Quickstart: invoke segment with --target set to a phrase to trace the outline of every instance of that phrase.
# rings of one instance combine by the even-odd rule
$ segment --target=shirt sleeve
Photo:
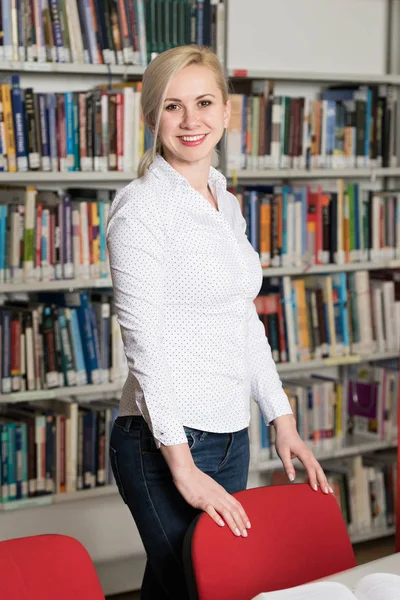
[[[253,399],[259,406],[264,419],[265,423],[268,424],[277,417],[287,414],[293,414],[286,394],[283,389],[281,381],[274,361],[272,355],[270,346],[266,336],[264,326],[258,316],[254,302],[250,302],[247,311],[248,333],[248,366],[250,375],[251,387],[251,395]]]
[[[160,209],[155,199],[144,193],[138,185],[123,189],[114,200],[107,229],[107,242],[116,308],[129,369],[132,375],[137,379],[143,392],[145,403],[138,406],[154,437],[157,446],[188,443],[180,418],[171,374],[163,346],[163,276],[165,229]]]

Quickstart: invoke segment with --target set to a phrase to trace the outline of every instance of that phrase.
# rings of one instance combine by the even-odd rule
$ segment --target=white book
[[[359,271],[355,273],[355,285],[357,297],[356,301],[357,307],[357,312],[360,334],[360,347],[364,353],[368,353],[374,351],[375,347],[374,341],[372,335],[372,322],[370,298],[370,294],[369,275],[367,271]]]
[[[139,123],[135,123],[134,104],[135,104],[134,91],[132,87],[127,87],[123,89],[124,97],[124,110],[123,121],[124,125],[123,146],[123,170],[127,172],[132,172],[134,168],[134,153],[133,148],[135,137],[137,137],[137,133],[139,130]],[[137,125],[136,130],[136,136],[135,135],[135,125]]]
[[[383,307],[385,327],[387,347],[389,351],[397,349],[396,331],[395,308],[395,300],[394,281],[385,281],[382,285],[382,293]]]
[[[359,600],[398,600],[400,597],[400,576],[388,573],[372,573],[361,578],[356,585],[354,591],[342,583],[331,581],[321,581],[282,590],[259,594],[252,600]]]

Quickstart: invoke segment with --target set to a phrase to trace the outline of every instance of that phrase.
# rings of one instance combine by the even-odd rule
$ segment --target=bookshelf
[[[0,404],[9,403],[32,402],[44,400],[50,400],[60,398],[65,398],[91,396],[99,398],[104,394],[111,394],[115,395],[121,391],[122,387],[120,383],[103,383],[101,384],[89,384],[82,386],[77,386],[61,387],[49,389],[20,392],[16,392],[8,394],[0,394]]]
[[[144,71],[144,67],[129,65],[118,65],[71,63],[55,63],[19,61],[0,61],[0,72],[7,72],[33,74],[63,75],[69,75],[75,78],[77,75],[94,76],[115,76],[127,78],[130,77],[141,77]]]
[[[56,494],[51,494],[9,502],[4,504],[0,504],[0,512],[20,511],[25,509],[48,506],[52,505],[99,498],[106,498],[109,496],[115,496],[118,492],[116,485],[107,485],[101,487],[73,492]]]
[[[269,180],[277,180],[332,179],[340,178],[347,179],[369,179],[375,182],[377,178],[394,177],[400,177],[400,167],[390,168],[386,168],[365,169],[361,168],[354,169],[350,168],[344,169],[313,169],[305,170],[291,169],[237,170],[234,174],[231,170],[228,175],[230,181],[236,179],[241,183],[246,183],[250,181],[256,181],[259,183]]]
[[[111,278],[88,279],[70,279],[32,282],[28,283],[0,283],[0,293],[26,293],[26,294],[35,292],[72,290],[87,289],[98,289],[111,288],[112,286]]]
[[[77,184],[83,185],[90,184],[95,184],[97,187],[107,185],[108,187],[117,185],[120,186],[126,185],[137,176],[133,173],[117,172],[113,171],[79,172],[62,172],[26,171],[28,172],[8,173],[1,173],[1,183],[18,185],[23,184],[36,184],[39,186],[51,184],[56,187],[69,186]]]
[[[263,274],[264,278],[281,277],[286,275],[291,276],[309,275],[326,273],[349,272],[361,270],[372,271],[386,269],[392,269],[396,270],[400,268],[400,261],[396,259],[380,262],[364,261],[349,263],[345,263],[341,265],[332,264],[320,265],[312,265],[308,267],[301,268],[291,267],[279,267],[263,268]]]
[[[59,527],[54,519],[71,522],[71,533],[84,541],[94,557],[96,563],[107,564],[107,578],[101,581],[107,594],[132,589],[132,580],[121,581],[117,576],[117,560],[128,556],[130,563],[141,561],[143,552],[138,536],[132,528],[131,517],[121,502],[114,485],[69,493],[56,494],[12,502],[0,506],[3,516],[9,519],[4,535],[21,535],[34,531],[32,522],[37,522],[38,533],[50,523],[54,530]],[[0,61],[0,73],[19,73],[30,82],[39,82],[46,90],[56,82],[66,88],[76,82],[79,89],[90,88],[95,82],[139,80],[145,68],[132,65],[103,65],[62,63],[34,63],[14,61]],[[290,69],[232,68],[227,60],[227,74],[233,81],[272,80],[285,84],[307,84],[352,83],[400,86],[400,74],[349,73],[340,70],[330,72],[320,69],[305,71]],[[300,170],[296,169],[242,170],[226,173],[230,183],[234,180],[242,184],[290,181],[326,180],[338,178],[379,182],[400,177],[400,167],[390,168],[327,169]],[[40,188],[77,186],[116,189],[130,182],[136,175],[131,172],[53,172],[31,171],[16,173],[0,173],[0,184],[32,184]],[[40,392],[23,392],[0,396],[0,403],[9,402],[14,404],[27,401],[78,398],[86,399],[98,395],[118,395],[121,389],[121,382],[107,384],[57,388]],[[0,293],[19,293],[26,294],[45,291],[67,291],[89,289],[98,290],[111,287],[111,279],[78,279],[47,281],[16,284],[0,284]],[[359,270],[400,269],[400,261],[393,260],[379,263],[363,262],[338,265],[315,265],[308,268],[284,267],[262,269],[265,278],[355,271]],[[375,361],[397,358],[397,353],[387,352],[310,361],[302,363],[285,363],[276,365],[280,374],[305,374],[313,370],[344,367],[366,361]],[[397,447],[393,441],[365,441],[354,439],[333,448],[314,448],[317,459],[346,457]],[[261,453],[257,461],[251,464],[251,474],[256,477],[282,466],[278,459],[264,460]],[[356,543],[394,534],[394,527],[388,527],[352,534],[352,542]],[[109,548],[107,556],[98,551],[103,545]],[[232,36],[228,26],[227,35]]]
[[[400,75],[392,74],[383,74],[381,75],[375,74],[335,73],[323,73],[313,72],[267,70],[231,68],[231,67],[227,69],[228,76],[232,79],[252,79],[269,80],[289,82],[313,82],[325,84],[339,83],[342,84],[352,84],[356,83],[367,84],[383,84],[400,85]]]
[[[363,439],[362,437],[350,436],[347,440],[337,439],[329,440],[330,443],[325,446],[311,443],[308,444],[313,451],[318,461],[321,461],[334,458],[344,458],[376,451],[397,448],[397,440],[380,440],[374,441]],[[263,454],[260,450],[260,455],[252,464],[250,468],[251,472],[266,472],[275,470],[281,468],[280,461],[278,458],[274,459],[263,459]],[[300,463],[296,461],[297,468]]]

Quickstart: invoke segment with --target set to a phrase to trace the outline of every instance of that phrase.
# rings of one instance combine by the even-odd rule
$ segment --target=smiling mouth
[[[179,139],[185,142],[196,142],[201,140],[205,138],[208,134],[197,134],[199,135],[185,136],[178,136]]]

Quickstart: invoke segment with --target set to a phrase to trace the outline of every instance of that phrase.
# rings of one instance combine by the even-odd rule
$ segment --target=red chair
[[[233,495],[242,503],[252,525],[247,538],[234,536],[227,526],[219,527],[206,513],[202,513],[193,523],[186,534],[183,551],[184,566],[191,600],[248,600],[262,593],[297,586],[354,567],[356,563],[347,530],[338,505],[333,496],[314,491],[306,484],[288,485],[256,488],[243,491]]]
[[[9,540],[0,542],[0,598],[6,600],[104,600],[104,595],[92,561],[88,553],[81,543],[71,537],[60,535],[40,535]]]

